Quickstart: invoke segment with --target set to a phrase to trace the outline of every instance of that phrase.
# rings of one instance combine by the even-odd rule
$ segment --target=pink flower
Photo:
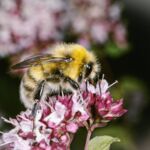
[[[60,102],[56,102],[55,106],[55,110],[54,110],[50,113],[51,114],[47,116],[44,120],[45,121],[51,122],[55,124],[56,125],[60,124],[61,121],[64,120],[66,109],[66,107],[62,104]]]
[[[123,47],[123,48],[127,47],[126,34],[126,30],[124,26],[123,25],[121,30],[116,31],[117,26],[122,24],[120,20],[121,20],[120,13],[121,15],[121,7],[119,3],[114,2],[111,0],[70,0],[68,6],[68,12],[70,12],[66,14],[70,24],[72,33],[78,36],[77,39],[78,42],[88,48],[91,45],[88,43],[94,43],[103,45],[107,44],[108,41],[111,40],[115,43],[121,48]],[[119,45],[120,39],[124,39],[123,43]],[[120,36],[116,38],[116,34]],[[113,40],[112,38],[113,35]]]
[[[76,133],[77,129],[78,129],[78,125],[72,122],[70,124],[66,125],[66,127],[67,131],[72,133]]]
[[[111,0],[72,0],[68,1],[56,0],[43,0],[45,1],[37,0],[19,0],[21,1],[13,0],[4,0],[6,1],[1,1],[0,10],[0,56],[7,56],[7,55],[19,53],[23,51],[23,54],[33,55],[38,52],[42,51],[51,46],[57,42],[63,42],[66,38],[65,36],[68,31],[70,32],[72,36],[76,35],[76,40],[71,42],[79,41],[78,42],[88,48],[92,45],[90,44],[93,43],[104,45],[110,40],[113,40],[119,47],[123,48],[127,47],[126,34],[125,28],[122,24],[120,15],[121,9],[120,4],[116,3]],[[69,28],[71,30],[65,30]]]
[[[1,27],[0,32],[0,49],[3,49],[0,51],[0,55],[3,56],[21,51],[24,49],[30,49],[35,48],[38,44],[38,47],[41,43],[42,45],[48,43],[48,45],[52,43],[54,43],[61,40],[63,35],[62,36],[61,27],[65,28],[64,27],[62,17],[64,13],[63,12],[65,9],[64,1],[63,3],[61,0],[50,1],[48,0],[44,1],[36,0],[29,1],[31,0],[19,0],[21,1],[13,0],[6,0],[1,2],[0,9],[0,19],[1,17],[0,24]]]
[[[31,110],[26,110],[28,111],[23,112],[14,119],[9,119],[11,120],[3,119],[7,122],[12,124],[15,128],[8,132],[3,134],[2,139],[3,143],[10,143],[6,146],[11,146],[13,150],[20,150],[23,148],[27,150],[29,149],[36,150],[66,150],[70,146],[73,136],[81,126],[82,127],[86,126],[86,128],[90,128],[91,124],[88,123],[94,123],[96,118],[96,123],[102,124],[110,121],[119,117],[123,115],[127,111],[123,107],[123,100],[114,101],[109,91],[110,86],[105,79],[103,79],[97,82],[96,86],[92,85],[93,84],[83,82],[80,87],[80,90],[73,94],[69,95],[50,97],[46,100],[42,100],[37,103],[40,106],[36,113],[35,119],[31,115]],[[99,117],[99,122],[97,121]]]
[[[99,97],[97,97],[96,104],[96,108],[99,114],[102,118],[103,119],[101,120],[106,122],[121,116],[128,111],[124,109],[123,108],[123,100],[119,100],[115,101],[113,99],[110,95],[110,93],[107,93],[107,96],[105,98]]]

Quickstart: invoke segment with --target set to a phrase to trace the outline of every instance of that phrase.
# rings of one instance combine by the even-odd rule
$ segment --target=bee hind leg
[[[38,103],[41,99],[43,93],[45,82],[45,80],[42,80],[39,84],[37,89],[36,89],[34,97],[35,103],[32,110],[32,116],[35,117],[38,109],[40,108],[39,103]]]

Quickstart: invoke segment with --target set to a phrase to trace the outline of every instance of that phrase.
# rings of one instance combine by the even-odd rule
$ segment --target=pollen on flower
[[[103,80],[98,81],[96,86],[92,85],[93,84],[83,82],[80,87],[80,90],[75,93],[71,95],[67,95],[51,97],[47,98],[47,100],[42,100],[38,102],[40,106],[36,114],[35,118],[31,117],[31,110],[27,110],[16,117],[16,119],[4,119],[5,122],[11,123],[14,127],[13,129],[7,132],[2,134],[2,143],[1,147],[5,147],[6,149],[15,150],[40,150],[38,149],[54,150],[58,149],[62,150],[66,150],[70,146],[73,136],[77,131],[81,127],[86,127],[86,128],[90,127],[89,122],[96,123],[102,124],[108,122],[121,116],[127,111],[123,107],[123,100],[114,101],[109,91],[108,92],[109,87],[110,87],[105,79],[101,79]]]

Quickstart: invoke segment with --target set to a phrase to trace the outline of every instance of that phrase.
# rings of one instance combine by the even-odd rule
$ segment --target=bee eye
[[[85,65],[85,78],[87,78],[90,74],[92,72],[93,64],[91,61],[90,63],[86,64]]]

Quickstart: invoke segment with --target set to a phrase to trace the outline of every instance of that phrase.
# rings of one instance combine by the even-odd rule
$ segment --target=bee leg
[[[61,86],[59,88],[60,94],[59,92],[60,96],[64,97],[64,92]]]
[[[37,89],[36,89],[35,93],[34,100],[38,102],[35,102],[35,103],[32,110],[32,116],[35,117],[38,109],[40,108],[38,101],[40,101],[43,93],[45,82],[45,80],[44,80],[40,82]]]
[[[75,81],[73,80],[69,77],[64,77],[64,81],[67,82],[69,82],[72,87],[77,90],[78,88],[79,90],[79,84]]]
[[[95,77],[93,79],[92,84],[96,87],[97,84],[100,79],[100,74],[101,73],[97,72]]]

